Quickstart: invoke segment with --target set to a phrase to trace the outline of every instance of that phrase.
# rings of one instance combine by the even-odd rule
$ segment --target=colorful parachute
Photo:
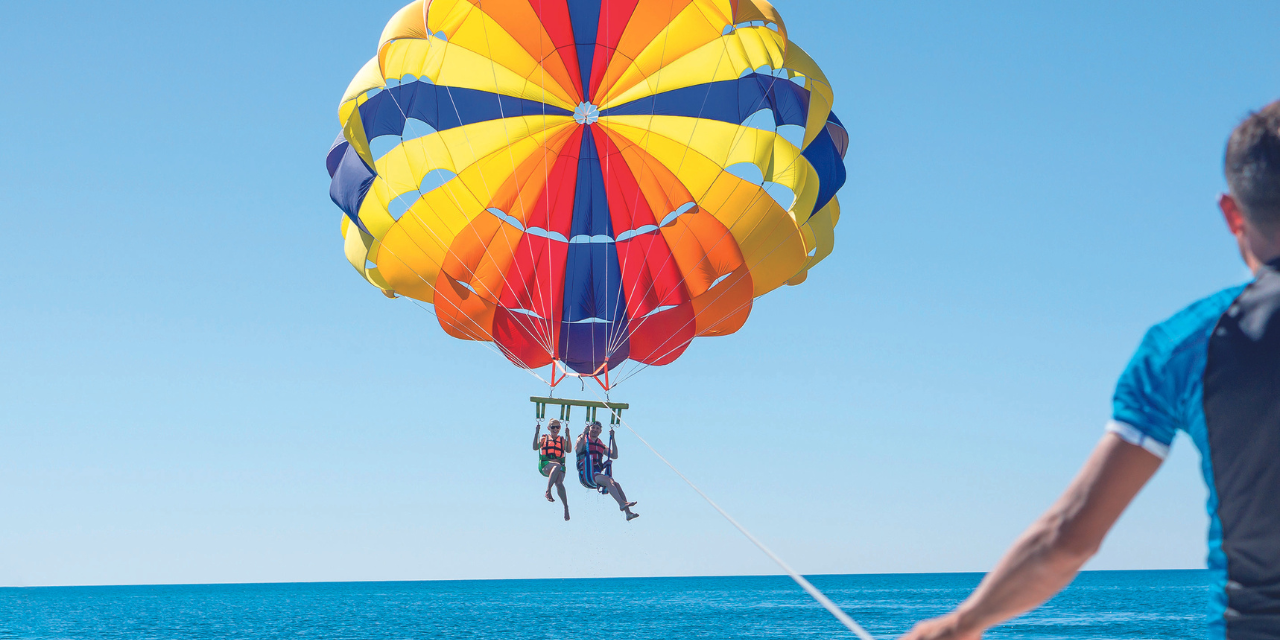
[[[731,334],[744,325],[754,298],[785,284],[797,284],[832,250],[848,135],[831,110],[833,91],[815,62],[792,42],[777,11],[763,0],[420,0],[400,9],[382,32],[377,55],[355,76],[338,109],[343,131],[328,154],[332,199],[345,213],[342,224],[346,256],[363,276],[389,296],[404,295],[433,304],[440,325],[453,337],[494,342],[512,362],[529,369],[554,363],[577,374],[601,375],[629,360],[652,366],[677,359],[694,337]]]

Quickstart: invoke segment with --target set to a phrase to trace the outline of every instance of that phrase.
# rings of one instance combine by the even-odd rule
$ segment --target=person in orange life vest
[[[620,484],[609,475],[602,473],[606,455],[609,460],[618,459],[618,449],[611,430],[611,446],[606,446],[599,438],[603,428],[600,422],[596,421],[591,423],[579,437],[575,446],[575,451],[583,461],[589,450],[594,474],[590,483],[587,482],[585,465],[580,462],[579,467],[580,480],[585,484],[592,484],[605,489],[618,502],[620,510],[625,512],[627,521],[640,516],[630,510],[637,502],[628,502]]]
[[[548,477],[548,482],[545,497],[550,502],[554,502],[551,491],[554,486],[564,508],[564,520],[570,520],[566,491],[563,484],[563,480],[565,473],[565,453],[570,435],[566,426],[564,436],[559,435],[562,427],[559,420],[553,419],[548,423],[549,435],[540,435],[540,423],[536,426],[533,449],[539,451],[539,471],[543,476]]]

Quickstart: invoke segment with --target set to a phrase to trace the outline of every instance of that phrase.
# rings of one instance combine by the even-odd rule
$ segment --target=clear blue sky
[[[776,569],[624,431],[617,471],[644,516],[626,525],[607,500],[571,488],[572,523],[545,501],[530,445],[535,381],[481,346],[447,338],[428,314],[405,300],[387,301],[344,260],[323,158],[337,130],[336,102],[401,0],[357,3],[16,3],[0,25],[5,132],[0,207],[6,214],[0,320],[0,585],[471,578],[768,573]],[[778,0],[791,34],[826,69],[852,140],[836,251],[803,284],[760,299],[747,326],[735,336],[700,340],[674,365],[645,372],[614,395],[636,407],[627,417],[648,439],[803,573],[986,570],[1023,527],[1057,495],[1102,432],[1115,379],[1146,328],[1192,300],[1247,277],[1214,207],[1224,138],[1245,112],[1280,96],[1280,3],[1149,2],[901,4]],[[1202,567],[1206,521],[1197,455],[1186,439],[1110,538],[1092,569]]]

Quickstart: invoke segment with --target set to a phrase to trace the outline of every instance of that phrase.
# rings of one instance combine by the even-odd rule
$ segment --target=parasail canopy
[[[342,210],[345,253],[358,272],[389,296],[403,295],[432,304],[442,329],[457,338],[493,342],[515,364],[529,369],[556,363],[566,371],[599,376],[627,362],[664,365],[679,357],[695,337],[731,334],[746,322],[753,299],[785,284],[797,284],[832,250],[848,135],[831,110],[833,91],[816,63],[791,41],[780,15],[764,0],[418,0],[401,9],[384,28],[375,56],[357,73],[340,102],[341,133],[327,156],[332,199]]]

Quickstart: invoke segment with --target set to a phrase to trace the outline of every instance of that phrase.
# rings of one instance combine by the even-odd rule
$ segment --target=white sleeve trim
[[[1126,442],[1141,447],[1162,459],[1168,456],[1170,449],[1169,445],[1162,443],[1147,435],[1133,425],[1111,419],[1106,426],[1106,431],[1115,434]]]

